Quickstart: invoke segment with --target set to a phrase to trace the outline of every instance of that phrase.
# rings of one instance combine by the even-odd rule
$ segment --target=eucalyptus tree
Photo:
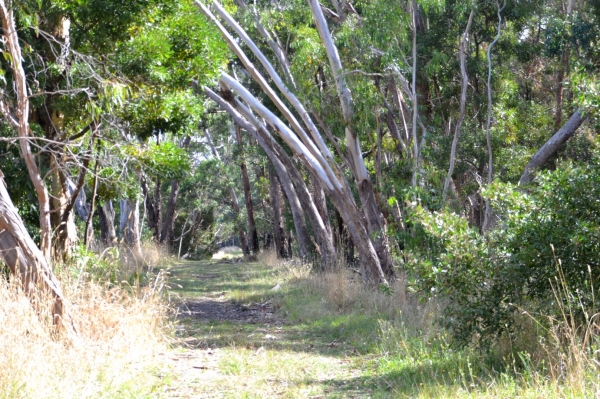
[[[39,250],[31,238],[24,225],[6,190],[6,182],[0,178],[0,244],[3,258],[13,274],[19,281],[23,290],[31,297],[34,303],[39,303],[39,292],[48,293],[54,300],[52,311],[52,317],[55,324],[59,324],[64,315],[64,300],[59,283],[52,272],[47,258],[49,254]],[[25,76],[25,72],[22,65],[22,58],[13,11],[5,1],[0,1],[0,17],[2,24],[4,40],[15,84],[15,91],[17,96],[15,110],[11,109],[5,101],[0,103],[1,111],[5,118],[13,124],[18,131],[21,150],[26,163],[29,174],[37,192],[40,209],[40,217],[42,249],[49,253],[50,236],[49,223],[48,212],[48,193],[43,183],[29,146],[29,101]]]
[[[286,118],[292,127],[293,131],[274,114],[265,107],[244,87],[235,79],[224,73],[221,77],[221,83],[239,95],[255,111],[269,123],[319,180],[342,215],[354,236],[361,255],[362,268],[365,279],[378,283],[387,283],[382,267],[382,261],[388,275],[392,277],[394,273],[388,250],[385,244],[385,233],[381,228],[381,215],[374,198],[372,187],[362,160],[362,154],[358,140],[350,125],[346,127],[347,144],[350,149],[350,160],[355,176],[359,181],[359,190],[363,203],[363,214],[358,210],[344,177],[306,109],[293,93],[288,89],[270,63],[241,27],[235,22],[218,3],[213,4],[219,14],[240,36],[258,58],[282,93],[293,106],[302,119],[306,129],[299,122],[254,66],[236,42],[208,9],[200,3],[195,2],[200,8],[219,28],[230,46],[253,77]],[[343,112],[347,124],[351,123],[351,100],[343,79],[339,71],[335,71]],[[328,44],[332,44],[320,7],[311,7],[323,40]],[[328,46],[328,52],[334,68],[340,65],[336,47]],[[374,235],[372,239],[368,230]]]

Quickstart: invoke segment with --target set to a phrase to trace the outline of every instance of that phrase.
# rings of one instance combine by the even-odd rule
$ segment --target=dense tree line
[[[140,1],[85,0],[75,2],[47,1],[1,2],[4,46],[1,109],[5,155],[0,161],[8,192],[38,249],[43,275],[51,276],[50,264],[67,260],[76,244],[97,250],[119,244],[138,256],[143,238],[154,242],[180,257],[204,257],[226,242],[237,244],[250,259],[266,248],[274,248],[279,257],[312,262],[316,271],[346,264],[357,267],[366,284],[385,287],[401,273],[424,299],[438,298],[447,303],[442,320],[461,342],[514,332],[513,315],[524,302],[532,301],[545,312],[556,312],[556,303],[581,305],[583,319],[595,313],[594,293],[598,286],[597,128],[600,5],[593,1],[406,1],[256,2]]]

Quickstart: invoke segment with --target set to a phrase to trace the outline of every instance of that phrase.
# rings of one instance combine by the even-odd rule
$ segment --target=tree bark
[[[139,205],[137,200],[124,199],[120,201],[120,226],[123,242],[133,254],[133,255],[137,257],[141,256],[140,230],[139,219]]]
[[[43,294],[48,294],[53,298],[52,315],[55,326],[60,326],[65,313],[64,306],[64,298],[58,281],[53,274],[49,264],[43,254],[37,247],[29,235],[8,194],[3,177],[0,171],[0,255],[27,295],[35,306],[45,300]]]
[[[588,114],[584,115],[583,110],[579,109],[572,115],[562,128],[561,128],[541,147],[531,159],[525,169],[519,181],[519,186],[524,186],[530,183],[534,177],[535,170],[543,166],[560,148],[564,144],[573,136],[576,131],[587,118]]]
[[[243,185],[245,202],[248,221],[248,230],[250,241],[250,248],[254,256],[255,256],[260,252],[258,236],[254,215],[254,206],[252,200],[250,183],[247,169],[245,161],[243,157],[243,150],[242,137],[240,128],[236,123],[236,133],[238,144],[242,149],[241,153],[240,166],[242,181]]]
[[[98,208],[100,220],[101,240],[105,247],[113,247],[116,243],[117,239],[115,226],[114,224],[115,212],[111,200],[108,200],[102,205]]]
[[[285,244],[285,233],[282,216],[281,185],[274,170],[274,166],[269,162],[268,172],[270,187],[269,186],[271,204],[273,215],[273,231],[277,256],[282,259],[287,259],[289,256]]]
[[[10,63],[13,71],[17,100],[17,104],[13,114],[6,102],[0,100],[0,110],[9,122],[15,126],[18,131],[21,154],[26,163],[29,175],[37,194],[39,212],[41,241],[40,248],[44,258],[49,261],[51,256],[52,240],[52,231],[50,217],[50,204],[49,195],[30,148],[28,140],[30,136],[29,119],[30,107],[25,73],[22,63],[22,57],[12,9],[8,7],[5,0],[0,0],[0,16],[2,20],[3,34],[5,41],[4,46],[10,55]]]

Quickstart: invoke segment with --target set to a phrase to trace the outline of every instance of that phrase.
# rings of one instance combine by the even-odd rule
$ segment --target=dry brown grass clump
[[[400,324],[404,327],[421,333],[431,331],[433,333],[437,332],[437,326],[434,326],[434,317],[439,314],[439,304],[433,301],[424,304],[418,301],[416,297],[407,292],[407,279],[401,274],[386,290],[363,283],[361,276],[342,259],[338,261],[336,267],[331,270],[314,272],[310,263],[303,264],[295,260],[289,261],[278,259],[274,251],[265,251],[259,255],[259,261],[282,270],[282,280],[288,280],[290,285],[300,285],[305,292],[322,298],[327,309],[314,308],[306,311],[327,312],[358,313],[362,315],[379,317],[383,316],[389,322],[393,324]]]
[[[0,398],[95,398],[148,397],[160,384],[159,378],[151,372],[155,354],[166,349],[166,341],[161,330],[166,317],[166,307],[161,302],[159,292],[162,283],[159,277],[147,289],[119,288],[109,288],[90,282],[63,282],[63,289],[70,305],[68,309],[77,332],[74,339],[52,336],[52,322],[36,312],[27,298],[15,284],[2,280],[0,287],[0,389]]]

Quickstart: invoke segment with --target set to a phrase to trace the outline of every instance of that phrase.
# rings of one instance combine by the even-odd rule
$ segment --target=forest
[[[259,0],[0,0],[1,37],[0,50],[0,258],[3,270],[0,312],[2,342],[0,398],[172,397],[593,397],[600,392],[599,367],[600,211],[600,119],[600,0]],[[206,352],[219,349],[217,373],[244,379],[250,371],[232,363],[241,356],[274,356],[275,362],[303,363],[284,350],[301,345],[298,327],[324,335],[317,370],[326,356],[345,356],[357,376],[349,383],[341,374],[310,386],[304,371],[292,370],[276,391],[267,376],[253,377],[246,392],[202,374],[195,391],[177,391],[190,376],[171,364],[176,348]],[[267,326],[266,343],[251,342],[253,324]],[[241,322],[242,310],[272,317]],[[275,325],[286,338],[285,344],[270,329]],[[205,390],[231,389],[211,396]]]

